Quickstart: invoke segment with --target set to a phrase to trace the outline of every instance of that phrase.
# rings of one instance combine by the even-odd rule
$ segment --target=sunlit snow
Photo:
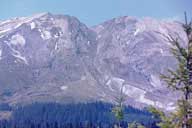
[[[11,37],[10,43],[13,45],[17,45],[24,46],[26,42],[25,41],[24,37],[22,35],[18,34],[14,35]]]
[[[60,89],[63,90],[67,90],[69,88],[66,86],[61,86]]]
[[[30,22],[31,30],[33,30],[36,26],[36,25],[33,21],[31,24]]]

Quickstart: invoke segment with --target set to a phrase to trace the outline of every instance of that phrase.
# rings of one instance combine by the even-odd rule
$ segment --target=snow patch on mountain
[[[68,35],[69,34],[68,31],[69,33],[68,29],[68,25],[69,25],[67,20],[63,20],[65,19],[61,20],[57,19],[54,21],[56,27],[61,28],[62,33]]]
[[[54,49],[57,50],[58,48],[58,42],[56,42],[55,45]]]
[[[0,61],[2,58],[2,50],[0,48]]]
[[[12,55],[18,59],[16,60],[26,63],[24,64],[28,64],[27,59],[24,57],[19,53],[18,54],[14,54]]]
[[[30,24],[31,30],[33,30],[36,26],[37,25],[33,22],[31,23]]]
[[[5,44],[6,42],[9,48],[10,48],[12,52],[12,56],[14,56],[15,57],[17,61],[14,61],[17,62],[18,61],[26,64],[27,66],[28,64],[28,63],[27,59],[23,56],[22,55],[21,53],[13,48],[10,43],[7,42],[9,41],[5,41]]]
[[[86,76],[81,76],[81,80],[84,80],[82,81],[86,80]]]
[[[113,77],[112,80],[113,81],[117,83],[117,85],[121,86],[124,82],[125,80],[122,79],[117,77]]]
[[[4,20],[6,21],[1,21],[0,24],[0,26],[7,23],[11,22],[11,20]]]
[[[44,34],[42,35],[44,35],[43,38],[44,39],[46,40],[51,38],[51,33],[48,31],[43,31]]]
[[[26,42],[23,36],[19,34],[15,34],[17,35],[13,35],[11,38],[10,43],[13,45],[17,45],[24,46]]]
[[[174,103],[173,102],[169,102],[171,103],[167,103],[169,104],[165,107],[167,111],[172,111],[176,110],[176,107]]]
[[[164,52],[162,48],[161,47],[160,52],[163,56]]]
[[[153,84],[153,87],[157,88],[161,87],[161,82],[159,78],[160,77],[158,77],[155,75],[151,75],[151,79],[150,82],[152,86]]]
[[[146,91],[144,94],[140,94],[139,99],[135,99],[138,101],[142,103],[143,103],[150,105],[155,106],[155,105],[154,101],[151,100],[146,98],[145,95]],[[134,94],[133,93],[133,95],[134,95]]]
[[[6,33],[7,32],[13,29],[3,29],[5,30],[0,30],[0,34]]]
[[[110,90],[114,92],[116,90],[113,89],[111,83],[112,85],[112,81],[113,80],[109,79],[106,84],[108,86]]]
[[[133,98],[138,102],[143,103],[149,105],[155,105],[154,101],[151,100],[146,98],[145,95],[147,92],[146,91],[130,85],[127,84],[126,83],[125,88],[123,92],[128,96]]]
[[[44,16],[48,14],[49,13],[39,13],[41,14],[37,14],[30,17],[24,17],[16,18],[18,17],[9,20],[3,21],[0,23],[0,34],[6,33],[10,31],[12,31],[18,28],[25,23],[26,23],[26,24],[31,22],[32,21],[36,19]],[[34,26],[33,22],[32,22],[31,26],[32,24],[31,28],[35,27]]]
[[[140,31],[140,29],[138,27],[134,33],[134,36],[138,35],[138,34]],[[127,42],[127,44],[128,44],[128,43]]]
[[[166,24],[168,23],[166,22],[159,21],[151,18],[146,18],[138,20],[138,22],[136,24],[136,30],[134,34],[134,35],[138,35],[136,34],[141,33],[145,31],[149,31],[161,33],[167,35],[168,35],[169,32],[168,32]]]
[[[139,33],[141,33],[145,31],[146,29],[146,25],[142,22],[144,21],[139,20],[136,24],[135,27],[136,25],[136,30],[134,34],[135,36]]]
[[[131,97],[136,97],[137,98],[141,96],[139,95],[143,95],[147,92],[143,90],[138,88],[131,85],[125,84],[123,92],[127,95]]]
[[[50,32],[46,30],[43,30],[39,29],[40,34],[42,39],[45,40],[47,40],[51,38],[52,37]]]
[[[66,86],[61,86],[60,89],[64,91],[68,89],[68,87]]]
[[[98,94],[100,95],[100,96],[104,98],[105,96],[106,98],[107,94],[103,92]]]

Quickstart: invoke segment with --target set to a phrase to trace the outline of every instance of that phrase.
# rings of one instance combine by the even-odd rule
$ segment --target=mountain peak
[[[17,18],[2,22],[0,22],[0,59],[0,75],[0,94],[5,102],[12,104],[21,103],[25,103],[33,101],[45,101],[76,102],[96,100],[100,100],[109,102],[113,102],[113,97],[117,94],[120,87],[125,84],[126,91],[125,93],[128,97],[128,104],[140,107],[147,105],[152,105],[167,109],[174,107],[175,100],[174,95],[167,90],[159,78],[159,73],[165,73],[164,69],[168,67],[172,68],[176,67],[176,63],[169,51],[170,45],[161,35],[156,33],[176,33],[182,37],[185,37],[181,26],[177,24],[164,22],[149,18],[143,19],[127,16],[120,17],[107,21],[102,24],[98,25],[91,29],[87,27],[76,18],[68,15],[55,15],[46,12],[33,15],[34,16]]]
[[[51,16],[52,14],[48,12],[41,12],[43,13],[38,13],[31,16],[30,15],[31,20],[33,18],[38,18],[46,16]]]

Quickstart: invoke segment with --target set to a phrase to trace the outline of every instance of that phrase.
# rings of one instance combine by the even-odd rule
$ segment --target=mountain
[[[186,37],[180,23],[176,22],[160,21],[149,18],[140,19],[126,16],[113,19],[92,27],[88,27],[76,18],[68,15],[55,15],[48,13],[43,13],[28,17],[16,18],[0,22],[0,103],[6,103],[13,106],[19,104],[28,104],[34,102],[48,102],[69,103],[86,102],[101,101],[114,103],[114,99],[118,96],[120,88],[124,85],[124,91],[127,96],[126,103],[135,107],[141,108],[147,105],[153,105],[170,111],[174,109],[175,102],[178,98],[177,93],[170,92],[167,88],[165,83],[159,78],[160,73],[166,73],[167,68],[175,69],[178,64],[170,52],[171,45],[160,33],[182,37],[180,39],[185,47]]]

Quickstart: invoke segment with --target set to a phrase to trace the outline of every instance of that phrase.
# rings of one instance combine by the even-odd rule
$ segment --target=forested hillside
[[[95,127],[104,128],[111,128],[116,123],[117,123],[114,116],[112,112],[112,109],[113,105],[106,103],[98,102],[94,102],[96,103],[87,103],[69,104],[45,103],[35,103],[30,105],[24,106],[19,106],[12,110],[12,118],[8,121],[1,121],[0,126],[0,128],[97,128]],[[124,121],[120,122],[123,128],[127,128],[128,127],[128,123],[137,122],[144,125],[148,128],[156,128],[154,124],[155,124],[155,120],[152,115],[148,112],[144,110],[135,109],[135,108],[129,106],[124,108],[125,117]]]

